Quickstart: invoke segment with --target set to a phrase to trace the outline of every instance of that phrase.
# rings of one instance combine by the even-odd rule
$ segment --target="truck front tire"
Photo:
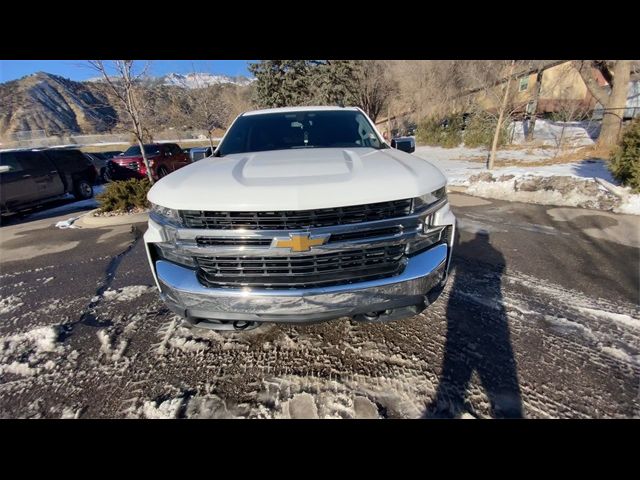
[[[93,188],[91,184],[88,180],[84,179],[80,179],[75,182],[74,191],[74,195],[76,199],[81,200],[85,200],[93,197]]]

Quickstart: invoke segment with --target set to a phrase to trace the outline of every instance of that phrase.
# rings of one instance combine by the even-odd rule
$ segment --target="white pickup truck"
[[[148,229],[144,238],[150,266],[163,300],[172,311],[184,317],[187,325],[219,330],[248,329],[265,322],[308,323],[346,317],[369,322],[406,318],[418,314],[437,298],[447,279],[456,223],[447,201],[445,177],[433,164],[412,155],[389,147],[365,113],[357,108],[323,107],[298,107],[249,111],[236,118],[212,156],[185,167],[157,181],[147,196],[152,205]]]

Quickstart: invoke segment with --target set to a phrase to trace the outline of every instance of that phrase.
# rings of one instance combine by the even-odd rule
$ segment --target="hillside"
[[[42,72],[31,75],[0,85],[0,135],[4,137],[21,132],[42,130],[48,135],[67,133],[99,133],[109,130],[117,122],[117,114],[107,97],[90,84],[69,80],[62,77]]]
[[[0,84],[0,138],[8,141],[28,138],[32,132],[37,135],[93,134],[123,129],[122,121],[125,117],[120,106],[100,79],[93,79],[82,82],[73,81],[53,74],[39,72],[20,79]],[[145,90],[145,101],[153,108],[146,125],[152,129],[183,125],[188,122],[174,105],[180,104],[189,90],[200,88],[231,89],[245,89],[253,81],[245,77],[233,77],[200,73],[183,75],[174,73],[161,77],[150,79]]]

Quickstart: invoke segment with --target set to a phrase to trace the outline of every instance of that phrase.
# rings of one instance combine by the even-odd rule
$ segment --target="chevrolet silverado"
[[[243,330],[268,322],[305,323],[349,317],[356,321],[373,322],[405,318],[418,314],[437,298],[447,279],[456,221],[448,205],[445,176],[429,162],[389,146],[362,109],[337,107],[299,107],[249,111],[237,117],[212,155],[160,179],[147,194],[152,207],[144,240],[149,263],[160,294],[170,309],[184,318],[187,325],[219,330]]]

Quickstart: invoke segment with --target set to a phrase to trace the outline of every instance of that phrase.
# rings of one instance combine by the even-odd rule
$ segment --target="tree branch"
[[[585,83],[589,91],[603,107],[607,106],[609,99],[609,93],[606,88],[600,86],[597,83],[591,72],[591,67],[583,61],[573,61],[572,63]]]

